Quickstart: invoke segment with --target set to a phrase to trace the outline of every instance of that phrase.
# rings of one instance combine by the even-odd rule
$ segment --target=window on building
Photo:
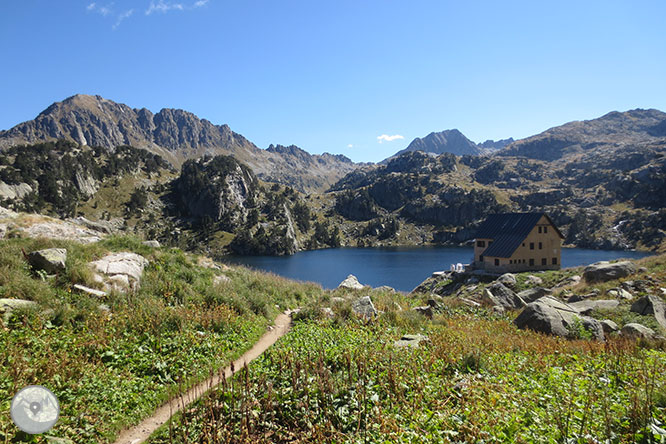
[[[529,259],[529,264],[530,266],[534,266],[534,259]]]
[[[538,233],[542,233],[542,228],[540,225],[538,228]]]
[[[545,266],[546,264],[547,266],[547,260],[546,258],[542,258],[541,264]]]
[[[477,247],[485,247],[485,241],[480,240],[478,241],[477,242]]]
[[[479,262],[483,262],[484,258],[483,254],[482,256],[481,254],[479,257]]]
[[[500,260],[496,258],[494,261],[495,265],[495,266],[499,266],[500,264]]]
[[[530,250],[534,250],[534,243],[530,243]]]
[[[552,265],[557,265],[557,259],[558,258],[554,257],[552,259]]]
[[[525,247],[525,243],[522,243],[522,247]]]
[[[489,246],[493,243],[492,239],[491,241],[488,241],[488,246]]]
[[[542,243],[543,242],[539,242],[538,246],[539,244],[539,249],[541,250],[543,248]]]
[[[543,233],[547,233],[547,231],[548,227],[546,226],[544,226],[543,229]]]

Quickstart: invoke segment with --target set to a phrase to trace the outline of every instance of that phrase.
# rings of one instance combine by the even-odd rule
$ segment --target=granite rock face
[[[590,283],[601,283],[629,276],[637,272],[637,268],[633,263],[628,261],[623,261],[615,263],[601,262],[589,266],[584,269],[583,278]]]
[[[580,315],[576,309],[551,297],[547,296],[529,304],[525,308],[513,322],[519,329],[529,329],[534,331],[563,337],[574,338],[576,333],[576,326],[579,325],[588,332],[596,339],[600,341],[604,341],[604,332],[601,323],[595,319],[586,316]]]

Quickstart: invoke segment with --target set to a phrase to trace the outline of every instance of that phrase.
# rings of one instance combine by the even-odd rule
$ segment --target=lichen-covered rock
[[[374,318],[378,313],[374,306],[370,297],[369,296],[365,296],[356,300],[352,305],[352,310],[360,316],[367,318]]]
[[[600,262],[589,266],[584,269],[583,278],[590,283],[596,283],[605,282],[629,276],[637,272],[637,268],[633,263],[628,261],[615,262],[617,263]]]
[[[63,248],[51,248],[47,249],[35,251],[28,254],[28,261],[34,270],[42,270],[49,274],[54,274],[64,272],[66,268],[67,250]]]
[[[142,244],[153,248],[159,248],[160,246],[160,245],[159,241],[155,240],[148,240],[143,242],[142,243]]]
[[[394,346],[400,348],[407,347],[418,348],[421,342],[427,341],[430,339],[426,336],[418,334],[414,335],[403,335],[399,340],[394,342]]]
[[[570,303],[569,302],[569,306],[572,307],[582,314],[588,315],[594,310],[612,310],[616,309],[619,305],[619,300],[584,300],[576,302]]]
[[[24,300],[20,299],[16,299],[0,298],[0,313],[3,317],[3,321],[6,323],[9,319],[13,310],[23,308],[36,307],[37,303],[33,301]]]
[[[619,329],[618,325],[613,321],[607,319],[605,320],[600,321],[603,329],[606,334],[610,334],[618,331]]]
[[[495,281],[512,288],[516,285],[516,278],[514,274],[510,273],[506,273],[502,275]]]

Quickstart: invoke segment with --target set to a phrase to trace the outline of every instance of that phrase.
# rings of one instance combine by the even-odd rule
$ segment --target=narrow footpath
[[[217,386],[224,379],[228,378],[255,359],[271,346],[281,337],[288,332],[291,324],[291,312],[287,311],[277,316],[271,329],[264,334],[252,347],[229,366],[212,377],[194,386],[182,395],[176,397],[160,407],[150,416],[137,425],[120,433],[114,444],[136,444],[143,443],[152,433],[169,420],[172,416],[198,399],[212,388]]]

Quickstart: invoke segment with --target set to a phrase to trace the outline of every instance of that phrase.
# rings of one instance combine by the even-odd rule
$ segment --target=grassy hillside
[[[0,243],[0,298],[26,299],[39,303],[34,309],[15,309],[7,320],[0,320],[0,382],[0,442],[35,442],[28,436],[18,433],[9,416],[9,403],[13,394],[26,385],[41,384],[52,390],[60,400],[62,411],[57,425],[48,434],[83,443],[110,441],[121,427],[137,422],[169,397],[207,376],[214,370],[227,364],[255,342],[278,312],[304,303],[323,291],[318,286],[298,283],[241,268],[209,269],[210,263],[176,249],[154,249],[141,244],[136,238],[112,237],[97,243],[83,245],[72,242],[11,238]],[[142,255],[150,261],[144,272],[140,290],[131,294],[111,293],[107,298],[100,299],[77,292],[72,284],[96,285],[86,263],[113,251],[131,251]],[[54,277],[32,272],[23,257],[22,250],[29,252],[48,247],[63,247],[68,251],[66,272]],[[223,275],[231,280],[215,284],[214,277]]]
[[[245,371],[221,387],[152,438],[151,443],[222,442],[255,443],[318,442],[501,443],[545,443],[568,442],[650,443],[666,440],[666,346],[663,341],[633,341],[614,336],[603,342],[565,339],[517,329],[511,322],[517,313],[498,314],[484,307],[468,307],[455,297],[443,298],[439,312],[430,320],[408,308],[423,304],[421,297],[363,290],[350,299],[369,294],[382,314],[371,323],[352,316],[349,299],[343,302],[332,297],[348,295],[338,289],[300,311],[292,331]],[[661,256],[640,261],[655,282],[666,282],[665,257]],[[417,348],[399,347],[394,343],[406,334],[420,334],[428,338]],[[547,284],[573,274],[573,269],[539,274]],[[618,281],[594,286],[583,283],[574,291],[603,290]],[[331,307],[335,314],[330,319],[320,307]],[[518,285],[523,287],[526,275],[518,275]]]

